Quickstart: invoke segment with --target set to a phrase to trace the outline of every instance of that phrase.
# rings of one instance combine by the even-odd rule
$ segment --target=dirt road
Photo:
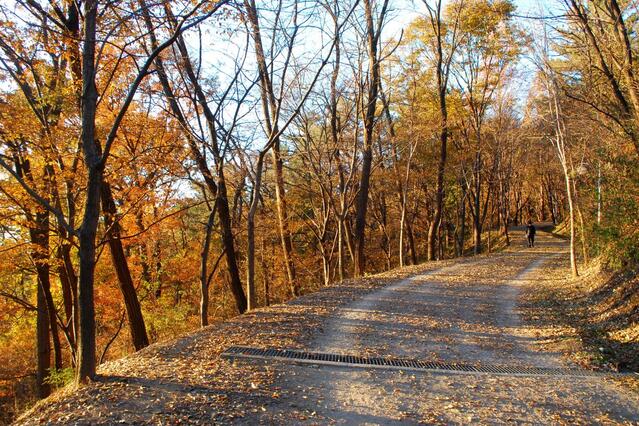
[[[557,332],[548,333],[521,320],[519,313],[522,294],[528,295],[537,283],[552,283],[565,273],[566,244],[542,232],[537,249],[524,248],[522,233],[515,233],[514,247],[503,253],[415,266],[361,279],[344,281],[286,303],[257,310],[165,342],[155,344],[127,357],[100,365],[98,380],[78,389],[66,388],[26,412],[17,424],[103,425],[124,424],[283,424],[504,424],[639,424],[639,396],[607,378],[533,377],[445,374],[376,369],[300,366],[287,363],[230,363],[218,355],[231,346],[275,347],[323,352],[410,357],[427,360],[538,367],[567,366],[559,353],[546,352],[550,339],[561,339]]]
[[[521,289],[545,278],[545,262],[553,257],[566,255],[565,243],[541,232],[536,249],[523,248],[523,235],[516,234],[514,247],[504,253],[463,260],[450,266],[409,278],[369,294],[341,309],[316,334],[307,349],[321,352],[412,357],[430,360],[535,367],[568,367],[560,354],[540,351],[535,332],[523,324],[517,311],[517,302]],[[404,372],[389,370],[270,364],[276,379],[272,390],[276,395],[276,401],[237,421],[242,424],[271,423],[344,424],[489,423],[545,424],[568,423],[637,424],[639,420],[639,398],[606,378],[549,377],[520,377]]]

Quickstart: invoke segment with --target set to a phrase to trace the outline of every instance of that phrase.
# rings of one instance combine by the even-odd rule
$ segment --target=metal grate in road
[[[270,348],[265,349],[239,346],[233,346],[221,354],[222,358],[230,360],[255,359],[262,360],[275,360],[300,364],[325,365],[404,370],[409,370],[439,372],[463,374],[485,374],[509,376],[550,376],[599,377],[617,375],[622,374],[599,372],[581,369],[531,367],[476,364],[451,362],[428,361],[406,358],[384,357],[373,357],[353,355]]]

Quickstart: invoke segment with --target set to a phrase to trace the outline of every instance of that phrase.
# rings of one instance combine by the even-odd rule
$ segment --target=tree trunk
[[[149,345],[148,337],[146,331],[143,315],[128,265],[126,255],[121,240],[121,229],[117,217],[117,210],[110,186],[106,181],[102,181],[101,192],[102,207],[106,231],[106,235],[113,262],[116,272],[121,293],[125,304],[130,333],[133,345],[137,351]]]
[[[550,210],[551,220],[554,226],[557,224],[557,217],[555,203],[555,202],[552,189],[549,185],[547,189],[548,196],[549,212]]]
[[[205,237],[201,254],[200,279],[201,294],[200,307],[200,321],[202,328],[208,325],[209,286],[208,275],[208,259],[212,234],[212,230],[214,225],[216,209],[215,208],[210,211],[205,230]]]
[[[461,183],[462,189],[462,197],[460,209],[460,217],[461,223],[459,239],[459,250],[460,256],[464,256],[465,243],[466,223],[466,186],[463,182]]]
[[[250,206],[247,217],[247,292],[248,310],[255,309],[257,303],[255,279],[255,218],[259,202],[259,192],[261,189],[261,185],[265,152],[263,150],[259,155],[256,165],[255,176],[255,181],[253,187]]]
[[[152,258],[155,265],[154,278],[156,283],[155,296],[156,300],[160,298],[162,294],[162,273],[161,250],[160,239],[156,238],[153,249],[152,254]]]
[[[509,209],[508,200],[509,198],[506,193],[507,188],[504,184],[504,177],[501,177],[499,181],[500,188],[499,193],[499,206],[498,210],[499,214],[499,221],[502,228],[502,234],[505,239],[505,245],[510,247],[509,224]]]
[[[255,46],[256,59],[259,70],[260,84],[264,121],[269,142],[272,142],[272,156],[276,177],[275,184],[279,231],[288,283],[292,297],[299,295],[299,287],[296,280],[296,274],[292,256],[293,251],[285,193],[285,189],[278,122],[280,111],[280,100],[276,99],[273,83],[271,79],[272,75],[268,71],[267,61],[262,42],[261,33],[257,8],[254,0],[244,2],[248,20],[251,24],[252,36]],[[294,21],[297,19],[297,4],[295,3]],[[255,287],[253,282],[252,288],[254,292]],[[293,49],[291,44],[288,49]]]
[[[598,166],[598,173],[596,186],[597,202],[597,225],[600,226],[602,221],[602,213],[603,215],[602,208],[602,181],[601,168],[601,164],[599,161]]]
[[[54,366],[56,370],[61,370],[63,367],[62,354],[62,350],[58,331],[56,309],[51,292],[50,285],[50,278],[44,281],[43,291],[45,298],[47,311],[49,318],[49,326],[51,333],[51,338],[53,343],[54,355]],[[47,276],[48,278],[49,268],[47,264]]]
[[[345,267],[344,248],[345,230],[344,219],[341,214],[338,217],[338,269],[339,277],[340,281],[343,281],[345,277]]]
[[[482,246],[481,232],[482,234],[481,207],[481,154],[478,150],[476,154],[473,177],[474,177],[473,218],[473,244],[474,242],[473,254],[477,255],[481,253]]]
[[[570,177],[567,167],[563,161],[564,176],[566,185],[567,196],[569,207],[569,214],[570,236],[570,255],[571,271],[574,278],[579,276],[576,259],[576,251],[575,246],[576,242],[575,219],[574,205],[573,200]]]
[[[80,276],[78,290],[79,324],[77,372],[77,381],[81,383],[95,379],[96,359],[94,285],[96,238],[100,209],[99,205],[100,197],[100,189],[102,177],[102,170],[94,166],[89,171],[89,181],[87,187],[87,200],[79,237]],[[85,131],[86,135],[83,139],[83,143],[94,143],[94,126]]]
[[[372,156],[373,137],[380,76],[380,66],[377,52],[379,35],[376,31],[373,20],[371,0],[364,0],[365,8],[369,74],[369,83],[366,107],[364,111],[364,148],[362,156],[362,169],[356,207],[355,240],[354,276],[359,277],[364,275],[366,267],[365,236],[366,221],[372,163]],[[378,19],[384,19],[382,14]]]
[[[439,240],[438,246],[439,248],[438,259],[444,259],[445,257],[445,253],[444,249],[445,249],[446,238],[447,232],[446,223],[442,221],[440,224],[440,226],[438,234],[438,242]]]
[[[335,156],[338,162],[340,199],[340,211],[336,212],[338,231],[338,268],[339,280],[343,281],[345,277],[344,252],[344,220],[345,210],[343,201],[344,193],[344,174],[339,154],[339,140],[338,115],[338,99],[337,82],[339,77],[340,67],[340,59],[341,55],[339,26],[337,16],[333,14],[334,23],[335,53],[334,66],[331,74],[330,87],[330,120],[329,120],[332,143],[335,150]]]
[[[490,215],[489,216],[488,230],[487,241],[487,250],[489,254],[492,253],[492,232],[493,222],[493,218],[492,214]]]
[[[324,242],[320,240],[320,249],[322,260],[322,265],[323,285],[327,287],[330,283],[330,259],[326,249],[324,247]]]
[[[407,221],[407,229],[409,245],[411,256],[411,260],[413,265],[417,265],[418,263],[418,255],[416,249],[414,234],[412,225],[411,221]]]
[[[139,243],[138,249],[140,261],[140,263],[142,270],[142,280],[149,285],[151,284],[152,280],[151,271],[151,267],[149,263],[148,250],[148,246],[146,240],[142,239]],[[143,211],[140,207],[136,213],[135,218],[135,222],[139,232],[142,233],[145,231]]]
[[[45,398],[51,394],[51,387],[46,381],[49,375],[49,371],[51,367],[51,351],[49,329],[49,320],[44,292],[42,291],[43,286],[40,282],[40,271],[38,272],[37,304],[36,333],[37,361],[36,380],[37,394],[39,398]]]
[[[270,285],[269,287],[270,276],[267,276],[268,272],[268,269],[264,253],[265,251],[265,242],[263,238],[261,240],[261,247],[260,258],[262,273],[262,277],[264,296],[264,305],[268,307],[270,304]]]
[[[96,244],[96,236],[100,210],[100,188],[102,183],[103,165],[100,160],[100,149],[95,138],[95,117],[98,95],[95,83],[95,48],[96,42],[97,0],[86,0],[84,4],[84,25],[82,63],[82,79],[83,83],[81,100],[82,108],[81,120],[82,124],[81,139],[88,176],[86,191],[86,200],[83,218],[79,233],[80,274],[78,292],[79,318],[78,355],[76,379],[79,384],[95,378],[96,364],[95,319],[94,294],[94,283]]]
[[[272,159],[276,176],[276,183],[275,188],[279,230],[288,284],[292,296],[295,297],[299,295],[299,287],[296,278],[296,273],[292,256],[293,251],[291,234],[289,224],[288,210],[286,201],[285,188],[283,173],[283,162],[281,156],[279,137],[275,142],[272,149]]]
[[[404,195],[402,190],[402,198],[400,218],[399,241],[399,267],[405,267],[404,254],[404,236],[405,232],[406,212],[406,204]]]
[[[235,300],[238,311],[240,314],[245,312],[247,308],[247,298],[243,291],[239,268],[235,251],[235,244],[230,210],[228,200],[228,194],[224,172],[222,168],[218,166],[218,181],[217,208],[222,234],[222,240],[224,247],[227,266],[231,280],[231,290]]]
[[[580,234],[580,238],[582,249],[582,261],[584,266],[588,264],[588,253],[586,243],[585,228],[585,224],[583,215],[581,210],[579,197],[576,186],[576,182],[573,178],[572,183],[574,198],[574,202],[577,214],[579,221]]]
[[[37,277],[36,324],[36,338],[37,358],[36,381],[37,393],[39,398],[46,398],[51,392],[51,387],[46,381],[50,373],[51,365],[51,348],[49,331],[51,327],[50,318],[46,294],[46,289],[50,288],[50,283],[48,259],[49,239],[48,233],[49,217],[48,212],[44,211],[37,211],[35,220],[36,222],[35,227],[30,229],[31,241],[34,247],[32,253],[32,257],[35,264]],[[55,324],[51,331],[55,329]]]
[[[444,190],[444,182],[445,168],[447,156],[448,126],[448,114],[446,100],[446,94],[447,78],[443,74],[443,54],[442,49],[441,34],[438,34],[438,52],[437,77],[440,115],[440,148],[437,172],[435,206],[434,216],[429,228],[428,237],[428,252],[427,256],[429,261],[435,260],[436,234],[439,229],[443,210]]]
[[[68,242],[62,240],[57,251],[58,264],[57,269],[61,285],[66,324],[65,331],[72,354],[73,363],[75,363],[76,341],[76,337],[78,325],[77,288],[77,277],[75,273],[70,254],[71,246]],[[60,233],[60,239],[67,239],[66,234]]]

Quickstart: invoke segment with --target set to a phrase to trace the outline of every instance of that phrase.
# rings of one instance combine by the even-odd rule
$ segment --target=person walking
[[[534,242],[536,231],[536,229],[531,220],[529,220],[527,225],[526,228],[526,235],[528,243],[528,247],[534,247]]]

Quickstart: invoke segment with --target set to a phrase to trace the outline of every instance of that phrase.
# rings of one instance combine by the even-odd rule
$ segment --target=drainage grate
[[[461,374],[483,374],[517,376],[562,376],[585,377],[597,377],[617,375],[624,375],[617,373],[607,373],[581,369],[530,367],[524,367],[447,362],[427,361],[405,358],[381,357],[371,357],[331,353],[309,352],[297,350],[275,349],[264,349],[248,347],[233,346],[221,354],[222,358],[231,360],[242,359],[272,359],[303,364],[346,366],[368,368],[395,369],[400,370],[426,370],[434,372],[441,372]]]

